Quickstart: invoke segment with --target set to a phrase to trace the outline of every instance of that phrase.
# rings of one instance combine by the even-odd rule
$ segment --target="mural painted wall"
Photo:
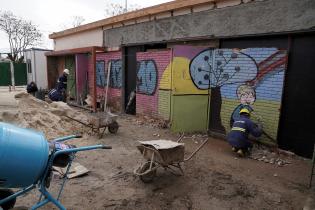
[[[169,118],[171,119],[171,129],[176,132],[183,131],[187,132],[194,131],[203,131],[207,130],[208,110],[208,90],[202,90],[197,88],[192,81],[189,70],[190,61],[200,52],[205,49],[205,47],[183,46],[175,46],[173,49],[172,61],[165,70],[162,77],[159,88],[163,93],[159,99],[159,104],[165,104],[167,100],[170,105],[170,111],[164,115],[170,114]]]
[[[238,113],[241,108],[246,107],[253,111],[254,120],[260,119],[264,126],[265,135],[262,140],[267,142],[276,144],[282,92],[284,76],[284,72],[286,68],[287,58],[286,51],[279,50],[275,48],[249,48],[247,49],[217,49],[215,50],[209,49],[202,51],[191,60],[190,65],[190,76],[195,86],[200,90],[210,90],[209,119],[209,128],[214,131],[224,133],[228,132],[232,123],[239,115]]]
[[[161,117],[165,119],[168,119],[167,113],[170,108],[169,104],[170,100],[165,100],[164,103],[159,103],[161,97],[165,97],[165,93],[161,90],[158,87],[163,73],[167,67],[171,59],[171,50],[160,50],[162,51],[145,52],[141,52],[137,53],[137,78],[136,111],[137,114],[142,114],[149,115],[155,117]]]
[[[110,106],[112,111],[120,111],[121,107],[121,97],[122,75],[122,68],[121,51],[116,51],[118,52],[98,53],[96,56],[96,77],[97,89],[96,87],[98,101],[104,99],[106,91],[107,79],[107,72],[110,65],[111,70],[109,81],[110,82],[109,86],[108,95],[108,106]]]

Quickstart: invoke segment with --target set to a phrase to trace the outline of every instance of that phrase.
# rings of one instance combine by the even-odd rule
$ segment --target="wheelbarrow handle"
[[[91,145],[93,146],[88,146],[73,148],[60,150],[54,153],[54,156],[57,156],[61,154],[67,154],[74,153],[82,151],[92,150],[97,149],[111,149],[111,146],[103,145]]]
[[[78,134],[73,134],[75,135],[71,135],[57,138],[52,140],[52,142],[62,142],[70,139],[77,138],[82,138],[82,135]]]
[[[102,149],[112,149],[112,146],[106,145],[102,145]]]

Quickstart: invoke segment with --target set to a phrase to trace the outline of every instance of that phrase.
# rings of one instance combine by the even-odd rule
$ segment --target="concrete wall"
[[[29,84],[32,80],[33,81],[37,84],[38,88],[46,89],[48,88],[47,71],[47,62],[45,54],[48,51],[44,50],[29,50],[25,52],[25,60],[30,59],[31,63],[31,73],[28,72],[27,75],[27,81]]]
[[[235,6],[220,8],[205,11],[197,12],[185,15],[177,16],[141,23],[134,25],[110,29],[104,31],[104,46],[119,46],[122,44],[130,44],[150,42],[154,42],[184,38],[207,36],[211,38],[222,37],[231,37],[273,33],[290,32],[304,30],[314,30],[315,24],[315,0],[267,0],[265,1],[255,1]]]
[[[79,33],[55,39],[55,43],[54,48],[55,51],[62,50],[78,48],[93,46],[102,46],[103,40],[103,35],[101,27],[100,29],[96,29]]]

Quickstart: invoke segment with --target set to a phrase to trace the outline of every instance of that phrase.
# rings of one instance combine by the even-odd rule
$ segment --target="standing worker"
[[[53,101],[64,101],[65,103],[66,99],[67,82],[67,78],[69,74],[70,73],[68,69],[64,69],[63,72],[63,73],[58,79],[57,83],[56,88],[52,89],[48,94],[49,98]]]
[[[252,143],[249,141],[248,136],[250,134],[254,136],[254,137],[258,137],[262,135],[262,125],[260,124],[256,125],[250,118],[250,111],[246,108],[244,108],[239,111],[240,117],[236,120],[235,120],[232,127],[230,132],[227,137],[228,143],[232,146],[232,150],[238,154],[239,156],[243,157],[247,154],[249,154],[250,150],[252,147]]]

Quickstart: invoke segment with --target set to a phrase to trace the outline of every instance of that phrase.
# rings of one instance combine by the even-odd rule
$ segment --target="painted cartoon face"
[[[255,102],[256,98],[256,93],[254,88],[250,86],[246,85],[240,85],[237,89],[237,95],[241,103],[242,104],[247,105],[251,105]]]
[[[255,102],[255,98],[253,94],[250,92],[244,92],[246,93],[242,93],[240,97],[240,100],[241,104],[247,105],[251,105]]]

